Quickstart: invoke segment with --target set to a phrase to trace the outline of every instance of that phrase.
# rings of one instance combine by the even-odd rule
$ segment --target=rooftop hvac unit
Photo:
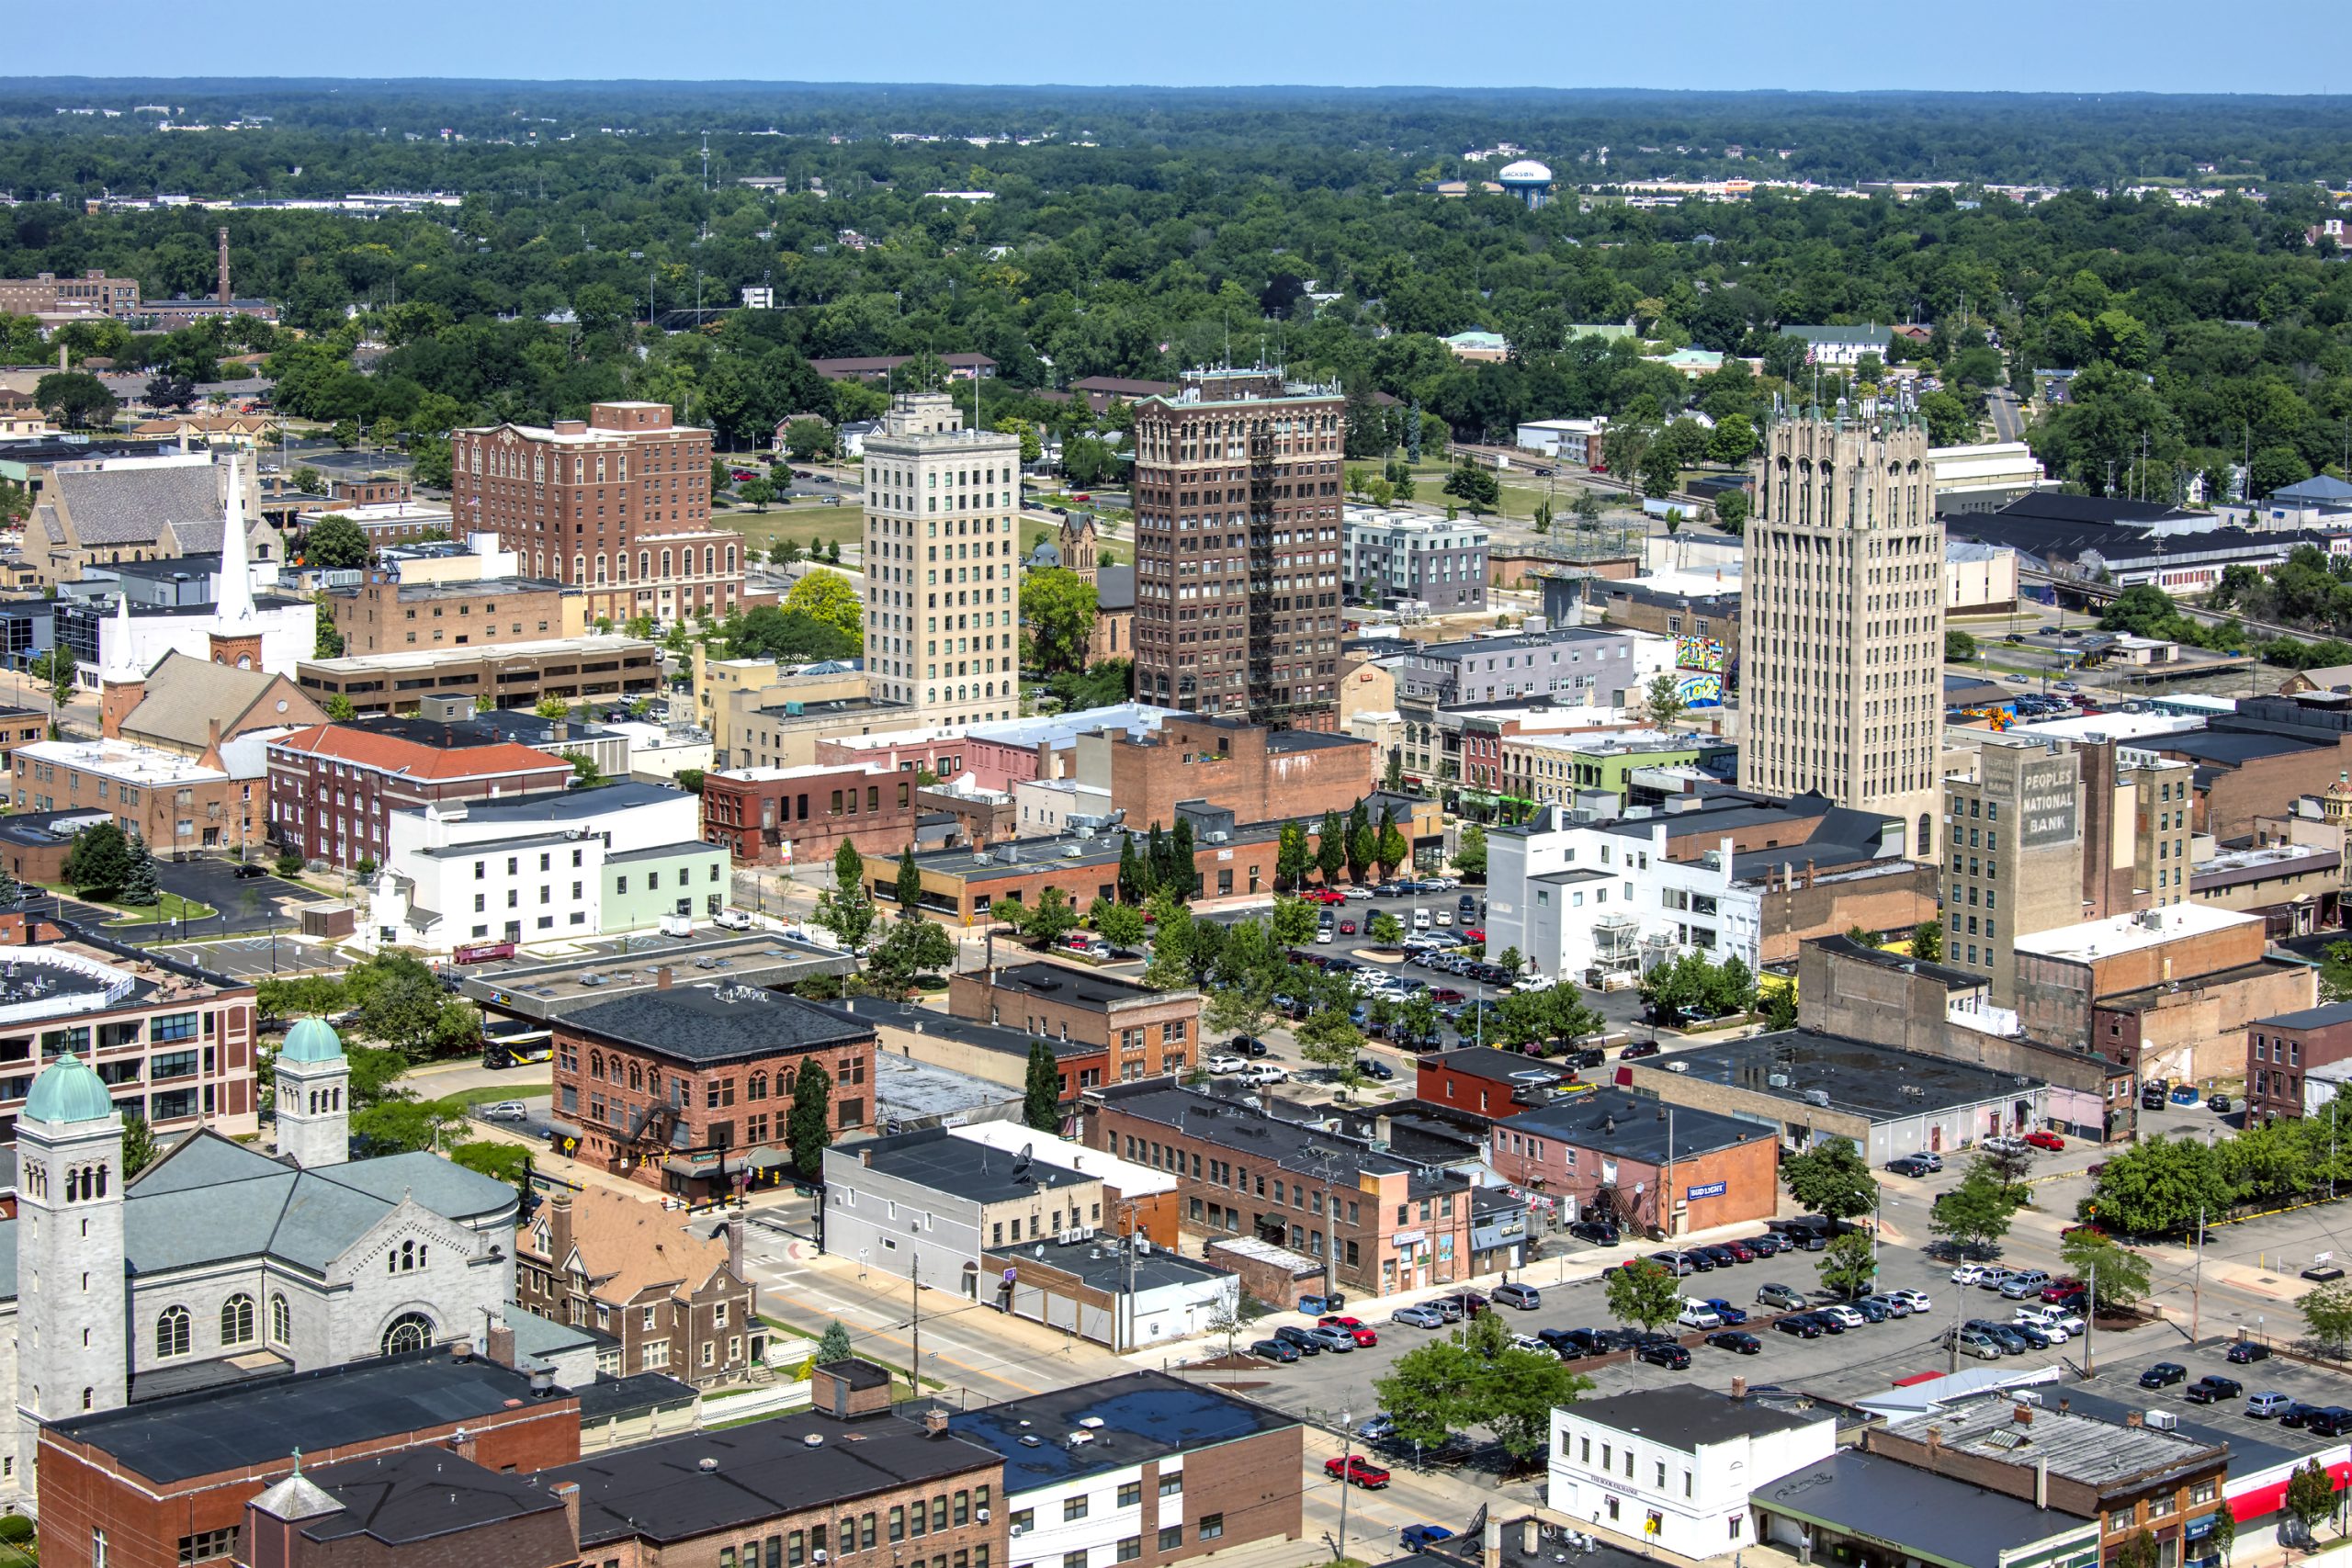
[[[1231,837],[1230,832],[1225,829],[1215,829],[1206,834],[1207,841],[1214,843],[1224,843],[1229,841]]]
[[[983,865],[994,863],[995,856],[990,852],[985,850],[975,852],[973,858],[975,863]]]
[[[1827,1109],[1831,1103],[1827,1091],[1820,1089],[1809,1089],[1803,1092],[1803,1098],[1806,1103],[1819,1108]]]
[[[1901,1092],[1907,1097],[1924,1099],[1926,1095],[1926,1090],[1922,1086],[1907,1084],[1901,1086]]]
[[[2157,1430],[2175,1431],[2178,1427],[2178,1417],[2176,1413],[2166,1410],[2149,1410],[2144,1415],[2144,1426]]]
[[[1792,1081],[1789,1076],[1783,1073],[1774,1073],[1767,1076],[1768,1088],[1785,1089],[1791,1087]]]

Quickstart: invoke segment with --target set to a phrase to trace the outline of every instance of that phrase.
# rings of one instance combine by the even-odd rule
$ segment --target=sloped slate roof
[[[75,539],[80,545],[149,544],[161,540],[169,526],[185,552],[220,549],[223,508],[212,466],[186,465],[147,468],[63,469],[51,481]],[[209,539],[201,531],[209,525]]]
[[[1133,610],[1136,605],[1135,579],[1133,566],[1101,566],[1097,570],[1097,593],[1099,608],[1105,610]]]
[[[173,651],[146,674],[143,699],[123,721],[126,733],[187,746],[203,746],[209,741],[209,720],[221,720],[224,739],[236,732],[230,727],[244,716],[280,678],[266,671],[235,668]],[[287,714],[265,716],[268,722],[283,725],[317,723],[318,708],[289,683],[286,694]],[[298,709],[291,705],[300,698],[303,705]]]

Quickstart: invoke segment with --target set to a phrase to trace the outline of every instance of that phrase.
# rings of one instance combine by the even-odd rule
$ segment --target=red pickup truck
[[[1390,1472],[1372,1463],[1361,1456],[1351,1455],[1327,1460],[1325,1467],[1327,1477],[1350,1483],[1369,1489],[1385,1488],[1390,1483]]]

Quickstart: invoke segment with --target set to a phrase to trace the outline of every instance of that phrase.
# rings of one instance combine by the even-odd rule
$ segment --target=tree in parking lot
[[[2098,1312],[2128,1309],[2145,1298],[2150,1287],[2150,1265],[2144,1257],[2092,1230],[2083,1229],[2063,1238],[2059,1251],[2069,1274],[2084,1282],[2091,1300],[2087,1317]]]
[[[2006,1235],[2018,1203],[2013,1189],[1981,1159],[1973,1162],[1959,1185],[1935,1201],[1929,1224],[1931,1231],[1969,1252],[1989,1246]]]
[[[1479,1374],[1473,1357],[1456,1335],[1418,1346],[1399,1358],[1388,1374],[1374,1381],[1380,1405],[1395,1423],[1396,1436],[1402,1442],[1430,1450],[1443,1446],[1458,1427],[1474,1424],[1473,1393]]]
[[[1345,1006],[1317,1008],[1294,1032],[1305,1060],[1331,1071],[1347,1087],[1353,1088],[1361,1079],[1354,1062],[1363,1044],[1363,1035],[1351,1021]]]
[[[1856,1144],[1845,1138],[1826,1138],[1804,1154],[1790,1157],[1783,1163],[1782,1175],[1797,1202],[1806,1211],[1836,1220],[1848,1220],[1871,1211],[1876,1206],[1878,1187]]]
[[[2223,1213],[2232,1197],[2216,1153],[2200,1139],[2155,1138],[2123,1147],[2109,1156],[2097,1180],[2093,1200],[2100,1222],[2113,1231],[2134,1235],[2177,1234],[2196,1226],[2201,1208],[2209,1216]]]
[[[1312,942],[1319,923],[1317,908],[1302,898],[1277,897],[1272,912],[1271,928],[1272,941],[1278,947],[1285,948]]]
[[[1132,949],[1138,947],[1148,935],[1148,929],[1141,909],[1098,896],[1089,909],[1088,923],[1098,935],[1116,948]]]
[[[1317,830],[1315,862],[1322,885],[1328,887],[1332,885],[1346,863],[1346,829],[1343,818],[1336,811],[1329,811],[1323,816]]]
[[[1048,886],[1040,891],[1035,903],[1016,921],[1023,936],[1032,942],[1050,945],[1065,937],[1079,923],[1077,911],[1058,888]],[[1017,919],[1009,911],[1005,918],[1010,921]],[[1022,907],[1016,904],[1011,908],[1017,911]]]
[[[1824,1286],[1850,1299],[1871,1290],[1877,1269],[1871,1236],[1861,1231],[1851,1231],[1830,1241],[1816,1266]]]
[[[1386,911],[1383,911],[1372,917],[1368,933],[1374,943],[1382,947],[1394,948],[1399,945],[1403,939],[1403,926],[1395,915]]]
[[[2311,1334],[2336,1355],[2343,1355],[2347,1337],[2352,1335],[2352,1280],[2329,1281],[2316,1286],[2302,1297],[2299,1305]]]
[[[1491,1310],[1464,1324],[1460,1337],[1476,1367],[1468,1398],[1475,1424],[1486,1426],[1518,1465],[1526,1466],[1540,1458],[1547,1448],[1553,1409],[1574,1401],[1593,1387],[1591,1380],[1569,1370],[1555,1352],[1525,1349],[1513,1344],[1511,1332]]]
[[[1679,1280],[1677,1275],[1659,1264],[1645,1258],[1634,1258],[1604,1274],[1607,1306],[1611,1317],[1646,1331],[1655,1331],[1676,1320],[1681,1310]]]

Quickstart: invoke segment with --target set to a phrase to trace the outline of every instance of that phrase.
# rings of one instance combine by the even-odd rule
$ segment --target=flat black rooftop
[[[1968,1568],[2000,1568],[2009,1552],[2059,1536],[2088,1531],[2085,1544],[2096,1550],[2097,1522],[2034,1506],[2031,1501],[1989,1491],[1880,1455],[1848,1450],[1754,1490],[1754,1503],[1935,1562],[1962,1564]]]
[[[810,1002],[762,988],[736,984],[701,984],[644,990],[563,1013],[560,1023],[624,1043],[686,1061],[710,1062],[845,1044],[872,1037],[872,1029]]]
[[[1037,961],[1000,966],[994,976],[996,987],[1094,1010],[1103,1010],[1113,1005],[1162,998],[1166,994],[1130,981],[1058,963]]]
[[[445,1348],[418,1355],[379,1358],[164,1398],[54,1424],[59,1434],[106,1453],[129,1471],[151,1482],[166,1483],[283,1461],[296,1449],[311,1452],[500,1415],[514,1401],[533,1399],[529,1377],[479,1357],[458,1360]]]
[[[522,1476],[494,1472],[442,1447],[406,1449],[306,1472],[306,1477],[344,1505],[344,1511],[303,1521],[302,1534],[321,1541],[367,1536],[396,1546],[417,1543],[450,1533],[543,1512],[562,1513],[563,1502]]]
[[[1490,1047],[1465,1046],[1420,1058],[1421,1064],[1496,1081],[1536,1086],[1569,1081],[1577,1075],[1569,1068],[1546,1063],[1542,1058]]]
[[[446,750],[492,745],[510,741],[537,746],[552,741],[554,722],[533,714],[494,711],[471,715],[457,722],[385,716],[349,720],[346,727],[368,733],[388,736],[431,748]],[[568,730],[569,739],[582,739],[609,737],[614,733],[592,725],[572,724]]]
[[[932,1036],[1025,1060],[1034,1045],[1042,1043],[1058,1058],[1102,1054],[1102,1046],[960,1018],[918,1004],[862,996],[820,1005],[876,1029],[892,1029]]]
[[[1016,1155],[953,1135],[946,1129],[937,1128],[881,1137],[834,1149],[833,1157],[892,1178],[984,1204],[1024,1199],[1050,1186],[1067,1188],[1101,1179],[1039,1162],[1023,1163]],[[854,1174],[842,1179],[854,1182]]]
[[[1948,991],[1982,989],[1986,983],[1984,977],[1941,964],[1855,941],[1843,933],[1814,940],[1815,943],[1838,957],[1866,963],[1874,967],[1916,975],[1942,984]]]
[[[996,1453],[950,1434],[933,1438],[914,1423],[889,1413],[845,1421],[809,1411],[718,1430],[689,1433],[669,1440],[629,1448],[541,1472],[532,1479],[542,1487],[571,1481],[580,1486],[580,1540],[582,1547],[634,1538],[668,1545],[735,1529],[756,1529],[782,1516],[801,1514],[876,1494],[964,1475],[984,1480],[999,1469]]]
[[[1002,1455],[1007,1495],[1299,1426],[1296,1417],[1156,1371],[1145,1371],[988,1406],[950,1416],[950,1432]],[[1090,1430],[1092,1438],[1074,1449],[1065,1441],[1072,1431]],[[1080,1420],[1100,1420],[1102,1426],[1080,1428]]]
[[[1006,1268],[1022,1259],[1060,1270],[1096,1289],[1114,1295],[1127,1293],[1131,1282],[1136,1293],[1168,1286],[1187,1286],[1230,1276],[1230,1271],[1157,1247],[1130,1259],[1123,1244],[1114,1239],[1066,1245],[1038,1243],[989,1249],[995,1278],[1001,1278]]]
[[[1669,1076],[1762,1093],[1803,1106],[1807,1090],[1821,1090],[1833,1109],[1883,1122],[2016,1098],[2028,1091],[2012,1075],[1837,1035],[1793,1030],[1701,1044],[1674,1054],[1679,1071],[1645,1080],[1656,1084]],[[1785,1088],[1768,1082],[1775,1073],[1787,1078]],[[1646,1075],[1658,1066],[1653,1060],[1636,1069]]]
[[[1770,1128],[1759,1122],[1685,1107],[1669,1108],[1657,1100],[1633,1097],[1621,1089],[1604,1089],[1596,1093],[1562,1100],[1512,1116],[1505,1125],[1521,1134],[1539,1134],[1573,1147],[1600,1152],[1614,1158],[1657,1166],[1670,1158],[1685,1160],[1773,1135]]]
[[[1688,1450],[1744,1437],[1761,1437],[1790,1431],[1829,1418],[1827,1415],[1800,1415],[1752,1399],[1743,1399],[1685,1382],[1630,1392],[1605,1398],[1578,1400],[1568,1410],[1569,1417],[1643,1437],[1674,1450]]]

